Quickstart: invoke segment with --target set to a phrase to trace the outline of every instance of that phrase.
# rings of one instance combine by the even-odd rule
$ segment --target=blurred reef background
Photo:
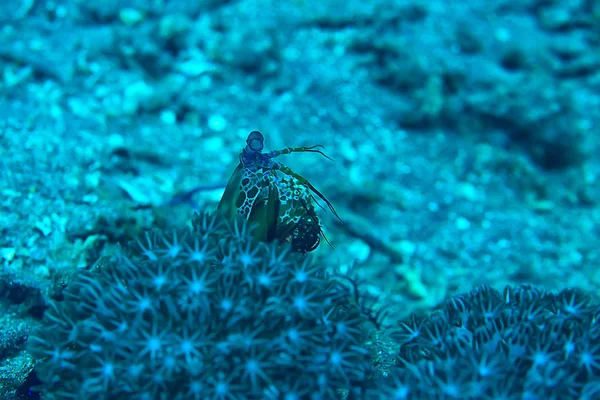
[[[199,186],[225,185],[230,177],[250,130],[264,133],[266,150],[321,144],[333,162],[313,154],[292,154],[279,160],[310,180],[334,204],[344,223],[323,212],[318,213],[332,248],[323,243],[314,254],[315,261],[333,270],[358,274],[365,293],[387,307],[389,323],[432,312],[448,298],[470,292],[468,303],[476,305],[481,292],[497,301],[505,286],[533,285],[539,293],[573,290],[591,304],[598,302],[600,275],[600,0],[506,0],[452,1],[229,0],[11,0],[0,3],[0,399],[17,398],[37,360],[26,349],[27,338],[41,321],[48,302],[58,302],[77,270],[90,270],[148,229],[173,230],[189,224],[193,210],[189,204],[169,204],[176,195]],[[199,191],[193,198],[201,211],[215,210],[223,189]],[[600,350],[595,348],[598,365],[585,370],[596,379],[600,360]],[[570,304],[558,293],[552,302]],[[559,313],[545,302],[541,308]],[[578,391],[585,384],[577,374]]]

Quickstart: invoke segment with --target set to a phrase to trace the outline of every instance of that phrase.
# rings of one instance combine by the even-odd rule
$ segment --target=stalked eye
[[[247,142],[247,146],[249,150],[257,152],[262,150],[264,146],[264,138],[262,134],[258,131],[252,131],[249,135],[246,141]]]

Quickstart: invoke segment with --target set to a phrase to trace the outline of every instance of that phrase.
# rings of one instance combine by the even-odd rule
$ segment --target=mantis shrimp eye
[[[262,151],[263,147],[264,139],[263,135],[258,131],[252,131],[249,135],[246,141],[247,143],[247,148],[252,151],[255,152]]]

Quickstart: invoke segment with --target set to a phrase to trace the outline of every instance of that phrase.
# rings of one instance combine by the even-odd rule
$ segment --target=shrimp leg
[[[294,152],[309,152],[318,153],[330,160],[333,161],[330,157],[325,154],[320,150],[315,150],[324,147],[321,145],[314,145],[316,146],[305,147],[307,146],[301,147],[288,147],[284,149],[280,150],[275,150],[268,153],[265,155],[269,158],[277,157],[281,155],[285,155],[290,154]]]

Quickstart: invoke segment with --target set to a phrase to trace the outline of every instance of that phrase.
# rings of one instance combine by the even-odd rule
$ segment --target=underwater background
[[[10,0],[0,3],[0,399],[415,399],[600,399],[600,245],[600,0],[502,0],[442,1],[238,0]],[[263,133],[265,151],[322,144],[326,156],[297,152],[276,159],[307,180],[330,201],[342,221],[326,209],[315,208],[326,240],[307,258],[276,254],[277,244],[258,244],[231,221],[210,222],[235,168],[250,131]],[[202,269],[172,272],[188,261],[179,259],[179,242],[196,258],[198,237],[203,237]],[[186,315],[172,298],[188,286],[201,296]],[[226,321],[213,307],[227,296],[243,309]],[[172,292],[151,293],[160,277]],[[226,273],[235,263],[247,270]],[[312,277],[300,280],[298,270]]]

